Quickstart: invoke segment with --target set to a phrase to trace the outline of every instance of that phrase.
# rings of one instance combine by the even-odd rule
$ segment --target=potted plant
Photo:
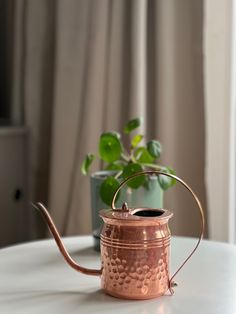
[[[144,135],[136,132],[133,134],[140,126],[142,122],[142,118],[137,118],[129,121],[125,126],[123,130],[124,135],[129,136],[129,147],[126,148],[120,133],[112,131],[101,134],[99,141],[97,157],[91,153],[87,154],[81,166],[81,172],[86,176],[89,172],[90,166],[96,158],[98,158],[103,162],[103,166],[102,170],[91,174],[91,194],[92,216],[92,222],[93,234],[95,242],[95,248],[99,249],[99,238],[102,222],[98,214],[99,210],[105,208],[110,208],[113,196],[121,181],[133,174],[139,172],[146,170],[160,170],[167,173],[176,174],[172,168],[160,165],[157,162],[161,155],[162,147],[159,141],[155,140],[150,140],[145,143]],[[141,206],[159,208],[163,207],[163,192],[175,184],[175,180],[166,176],[139,176],[127,182],[127,186],[118,194],[116,206],[121,206],[125,200],[130,207]]]

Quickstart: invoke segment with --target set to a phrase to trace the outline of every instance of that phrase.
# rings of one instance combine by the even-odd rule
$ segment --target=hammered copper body
[[[176,275],[190,258],[196,250],[203,236],[204,224],[204,213],[200,201],[190,187],[181,179],[174,175],[158,171],[145,171],[131,176],[122,182],[114,195],[112,202],[112,209],[108,210],[102,210],[100,214],[104,222],[104,224],[101,235],[101,261],[102,265],[101,269],[88,269],[77,264],[71,257],[67,251],[53,222],[46,208],[40,203],[34,204],[35,207],[40,210],[63,256],[68,264],[75,269],[84,274],[101,276],[101,287],[109,294],[116,297],[131,299],[147,299],[164,295],[168,289],[172,293],[173,279]],[[201,224],[198,241],[192,251],[171,277],[169,273],[169,263],[170,233],[168,225],[168,220],[174,215],[169,210],[144,208],[129,209],[125,203],[121,209],[115,209],[115,200],[119,191],[127,181],[137,176],[146,174],[153,175],[164,175],[175,179],[179,182],[190,192],[197,204],[200,212]]]
[[[118,211],[101,211],[101,216],[104,221],[104,225],[101,235],[101,251],[102,269],[101,284],[103,289],[109,294],[117,297],[131,299],[145,299],[157,297],[164,294],[169,289],[169,262],[170,232],[168,226],[168,221],[172,214],[170,211],[154,209],[143,209],[139,209],[131,210],[127,212],[122,210]],[[148,217],[136,216],[135,213],[143,213],[151,215]],[[156,213],[161,216],[155,216]]]

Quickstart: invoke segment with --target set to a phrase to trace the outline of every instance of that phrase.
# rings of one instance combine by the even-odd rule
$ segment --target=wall
[[[29,208],[27,198],[27,130],[23,127],[15,127],[11,126],[9,127],[0,127],[0,204],[0,247],[28,240],[29,218]]]

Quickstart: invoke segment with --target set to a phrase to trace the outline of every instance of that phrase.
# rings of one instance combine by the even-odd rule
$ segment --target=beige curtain
[[[157,138],[162,142],[164,149],[162,163],[173,166],[179,175],[191,185],[205,205],[204,166],[204,142],[202,28],[202,1],[174,0],[149,1],[145,0],[91,0],[21,1],[15,3],[22,4],[23,24],[21,36],[23,43],[19,48],[24,65],[22,73],[23,84],[19,88],[23,94],[22,101],[24,109],[25,122],[31,130],[30,146],[31,194],[33,199],[42,200],[50,205],[51,212],[59,229],[64,235],[89,233],[91,229],[90,216],[89,178],[80,175],[80,166],[86,152],[96,152],[99,134],[106,130],[121,130],[123,125],[130,118],[142,115],[145,119],[144,130],[149,138]],[[166,207],[173,209],[175,213],[173,229],[176,234],[194,235],[198,232],[199,217],[191,199],[182,188],[176,187],[166,193]]]

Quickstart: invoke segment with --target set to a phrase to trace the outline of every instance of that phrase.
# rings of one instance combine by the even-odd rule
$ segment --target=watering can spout
[[[59,249],[65,260],[71,267],[80,272],[84,274],[91,275],[100,276],[103,270],[89,269],[81,266],[75,262],[69,254],[64,245],[57,229],[48,211],[43,204],[38,202],[39,203],[32,203],[32,206],[38,210],[39,210],[43,217],[50,231],[56,242]]]

